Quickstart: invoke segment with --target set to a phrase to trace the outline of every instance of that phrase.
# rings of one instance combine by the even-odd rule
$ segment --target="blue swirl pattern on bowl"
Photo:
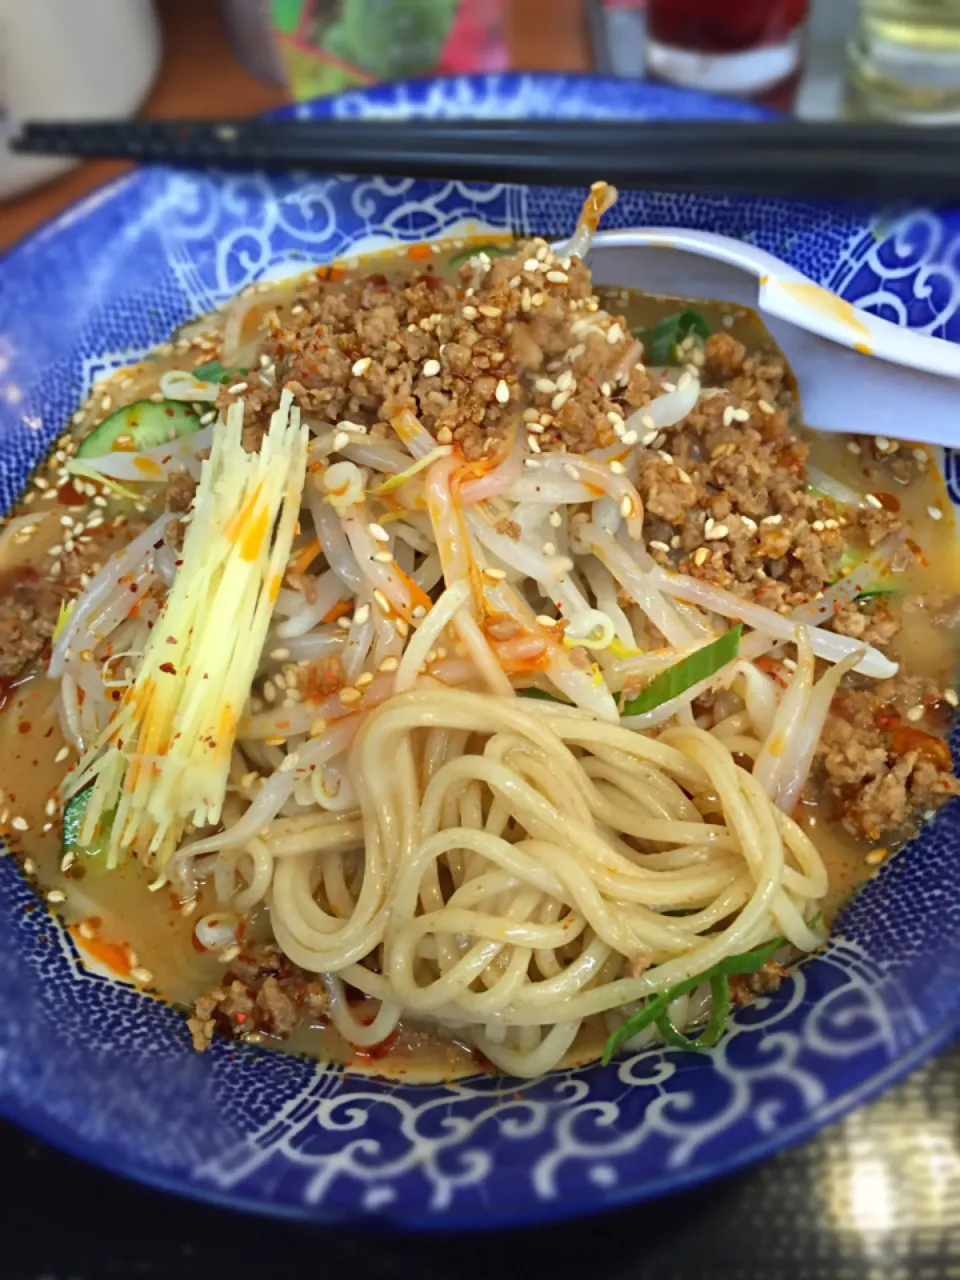
[[[710,1056],[650,1050],[615,1064],[562,1073],[531,1083],[478,1078],[447,1086],[419,1087],[364,1078],[272,1053],[219,1042],[204,1056],[193,1055],[181,1017],[159,1003],[82,969],[70,938],[34,898],[9,858],[0,861],[0,1110],[52,1140],[118,1171],[184,1193],[279,1215],[333,1220],[365,1213],[420,1227],[531,1221],[636,1200],[730,1170],[814,1129],[918,1063],[952,1035],[960,1015],[960,808],[954,803],[852,903],[828,952],[808,963],[774,995],[736,1014],[732,1031]],[[557,189],[367,179],[186,174],[157,169],[115,182],[12,251],[4,262],[0,299],[0,501],[8,507],[94,380],[164,340],[174,327],[255,280],[378,246],[492,228],[561,236],[573,227],[581,194]],[[825,205],[626,192],[609,225],[662,224],[708,228],[758,244],[861,305],[924,332],[960,340],[960,216],[917,210],[886,217]],[[455,114],[667,117],[754,114],[751,108],[665,88],[579,77],[506,75],[382,87],[295,109],[312,114]],[[951,495],[960,503],[960,463],[956,454],[944,459]]]

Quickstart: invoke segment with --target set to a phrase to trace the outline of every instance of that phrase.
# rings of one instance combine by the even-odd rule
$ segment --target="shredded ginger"
[[[175,579],[133,679],[112,718],[71,779],[73,793],[95,779],[80,834],[81,843],[91,844],[101,823],[109,825],[108,866],[116,865],[122,851],[132,849],[141,861],[161,866],[177,847],[188,825],[199,828],[219,824],[238,721],[248,698],[296,530],[306,469],[307,431],[285,390],[259,453],[247,453],[242,446],[243,404],[236,402],[215,434],[210,458],[203,463],[195,504]]]

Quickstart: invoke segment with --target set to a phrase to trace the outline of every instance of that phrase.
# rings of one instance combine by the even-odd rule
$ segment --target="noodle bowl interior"
[[[554,253],[541,241],[420,246],[254,288],[93,390],[1,533],[2,832],[89,962],[183,1007],[197,1050],[219,1035],[303,1051],[369,1071],[442,1079],[489,1066],[524,1077],[651,1043],[707,1048],[722,1036],[731,1005],[777,987],[788,966],[823,945],[838,905],[958,789],[950,756],[960,584],[952,512],[932,452],[872,436],[820,437],[802,425],[797,387],[758,317],[743,308],[594,287],[582,259],[612,191],[598,183],[569,245]]]

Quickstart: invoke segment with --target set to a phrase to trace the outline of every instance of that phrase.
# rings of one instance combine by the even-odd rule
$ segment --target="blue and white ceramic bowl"
[[[721,1174],[802,1137],[890,1083],[946,1043],[960,1022],[960,809],[954,801],[905,855],[886,867],[845,912],[836,940],[771,997],[736,1014],[732,1032],[710,1055],[651,1050],[612,1065],[562,1073],[531,1083],[479,1078],[444,1087],[384,1083],[222,1041],[198,1057],[179,1017],[166,1007],[82,968],[68,936],[32,898],[10,858],[0,859],[0,1110],[38,1134],[121,1173],[182,1193],[268,1213],[321,1220],[373,1215],[410,1227],[446,1227],[534,1221],[638,1200]],[[122,178],[71,210],[11,252],[0,268],[0,499],[8,506],[94,380],[163,340],[175,325],[218,304],[254,279],[397,240],[416,241],[490,227],[560,237],[572,229],[581,195],[566,190],[371,179],[212,176],[157,170]],[[810,204],[627,193],[609,223],[704,227],[760,245],[861,306],[925,333],[960,340],[960,215],[918,210],[874,214]],[[383,113],[658,117],[751,114],[748,107],[624,81],[515,75],[384,87],[296,109],[311,115]],[[954,499],[960,502],[960,465],[948,458]]]

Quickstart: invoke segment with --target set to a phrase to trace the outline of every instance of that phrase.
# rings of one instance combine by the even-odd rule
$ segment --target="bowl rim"
[[[360,1204],[285,1202],[219,1190],[207,1182],[192,1180],[188,1174],[161,1171],[80,1136],[34,1104],[0,1096],[0,1116],[71,1157],[138,1184],[214,1206],[270,1218],[324,1225],[369,1224],[386,1230],[440,1232],[531,1226],[618,1209],[684,1190],[745,1168],[787,1146],[800,1142],[891,1087],[960,1035],[960,1003],[936,1026],[888,1065],[820,1104],[785,1128],[775,1129],[747,1145],[731,1148],[719,1157],[642,1182],[627,1179],[617,1186],[597,1188],[589,1201],[571,1204],[559,1197],[549,1200],[524,1200],[516,1209],[423,1211],[398,1208],[367,1209]],[[571,84],[605,87],[641,97],[653,88],[661,99],[695,100],[719,115],[742,114],[743,104],[699,91],[584,72],[512,71],[407,80],[351,89],[334,96],[281,106],[265,115],[287,117],[303,107],[331,112],[338,98],[388,99],[403,87],[443,82],[493,90],[526,81],[555,86]],[[113,199],[144,180],[149,170],[133,168],[78,196],[0,252],[0,268],[44,237],[58,234],[88,208]],[[757,118],[779,114],[756,107]]]

